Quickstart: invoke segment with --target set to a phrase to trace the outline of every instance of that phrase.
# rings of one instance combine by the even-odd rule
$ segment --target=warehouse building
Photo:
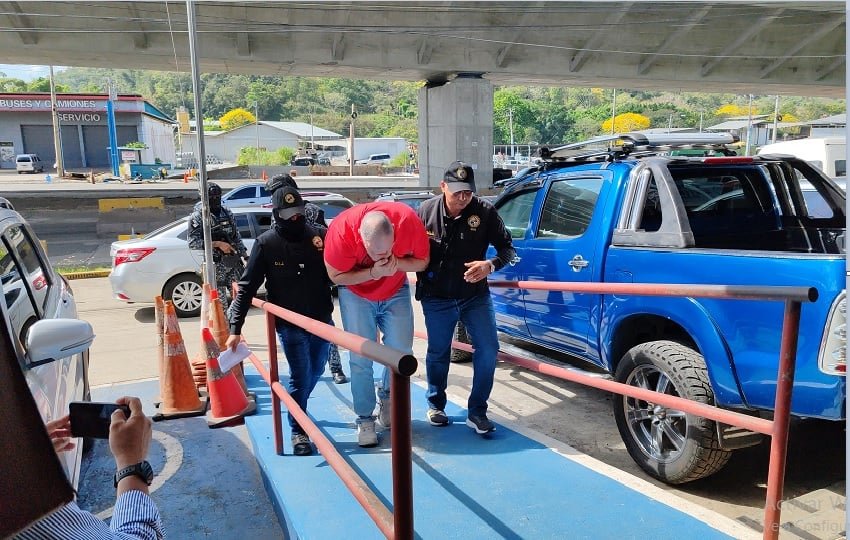
[[[54,142],[50,93],[0,93],[0,169],[15,169],[15,155],[25,153],[35,153],[50,167],[55,161]],[[104,94],[57,94],[57,107],[61,131],[62,153],[66,169],[83,168],[105,169],[110,167],[106,105],[108,96]],[[147,146],[140,153],[129,151],[121,152],[122,159],[129,160],[141,159],[142,163],[154,163],[159,160],[164,163],[171,163],[175,157],[174,136],[174,121],[139,95],[119,95],[114,104],[117,141],[119,149],[133,142],[141,142]]]

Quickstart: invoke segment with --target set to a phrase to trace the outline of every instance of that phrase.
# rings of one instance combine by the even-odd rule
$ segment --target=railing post
[[[266,311],[266,328],[269,357],[269,366],[270,388],[279,381],[277,350],[277,337],[275,325],[276,319],[274,315]],[[283,455],[282,419],[281,416],[281,401],[276,392],[271,391],[272,403],[272,411],[275,445],[275,451],[277,455]]]
[[[393,492],[393,510],[394,540],[412,540],[414,536],[413,515],[412,449],[412,440],[410,388],[410,378],[392,371],[391,378],[391,434],[392,456]]]
[[[794,377],[801,307],[801,302],[788,300],[785,304],[777,378],[777,382],[771,443],[764,520],[763,539],[768,540],[776,540],[779,536],[781,508],[784,485],[790,418],[790,409]]]

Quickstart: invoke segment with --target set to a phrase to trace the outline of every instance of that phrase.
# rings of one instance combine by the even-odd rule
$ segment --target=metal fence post
[[[410,386],[410,378],[392,371],[391,378],[391,432],[393,487],[393,506],[394,540],[412,540],[414,536],[413,502],[412,459],[412,440]]]
[[[277,338],[275,324],[276,317],[273,314],[265,312],[266,320],[267,340],[269,351],[269,364],[270,388],[279,381],[277,350]],[[281,404],[281,398],[273,391],[271,391],[272,403],[272,412],[276,455],[283,455]]]
[[[801,308],[801,302],[788,300],[785,304],[785,309],[782,330],[773,423],[773,432],[771,441],[764,520],[763,539],[777,540],[779,536],[781,507],[784,485],[790,418],[790,409],[793,385]]]

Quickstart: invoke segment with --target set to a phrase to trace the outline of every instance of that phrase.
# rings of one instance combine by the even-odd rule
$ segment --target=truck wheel
[[[722,450],[719,445],[714,421],[702,418],[631,397],[614,395],[614,413],[619,432],[631,457],[648,474],[668,484],[681,484],[709,476],[723,468],[731,456],[731,452]],[[714,396],[710,385],[703,356],[691,348],[672,341],[654,341],[635,346],[626,353],[617,367],[615,377],[618,382],[681,397],[703,403],[714,404]]]
[[[453,348],[451,352],[450,362],[459,363],[470,362],[472,359],[472,353],[467,351]],[[454,340],[466,344],[471,344],[471,341],[463,323],[459,321],[455,329]]]
[[[192,317],[200,314],[202,300],[203,290],[201,279],[198,275],[191,273],[186,273],[174,277],[169,280],[164,287],[162,296],[164,300],[171,300],[174,304],[176,315],[181,318],[186,317]]]

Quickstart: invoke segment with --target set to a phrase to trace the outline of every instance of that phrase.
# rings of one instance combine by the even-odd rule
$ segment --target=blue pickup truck
[[[512,236],[519,260],[494,274],[491,279],[607,283],[671,283],[804,286],[818,289],[818,300],[802,307],[792,411],[795,416],[840,420],[844,415],[846,322],[844,233],[845,223],[845,194],[836,184],[806,162],[789,156],[738,157],[726,146],[735,139],[725,134],[643,135],[638,133],[603,138],[546,152],[544,162],[504,190],[495,204]],[[492,288],[498,328],[505,334],[572,355],[604,368],[618,381],[756,415],[771,416],[774,402],[783,312],[782,302],[588,294]],[[615,395],[613,415],[631,457],[650,475],[672,485],[709,476],[724,467],[734,449],[760,442],[762,437],[639,400]]]

